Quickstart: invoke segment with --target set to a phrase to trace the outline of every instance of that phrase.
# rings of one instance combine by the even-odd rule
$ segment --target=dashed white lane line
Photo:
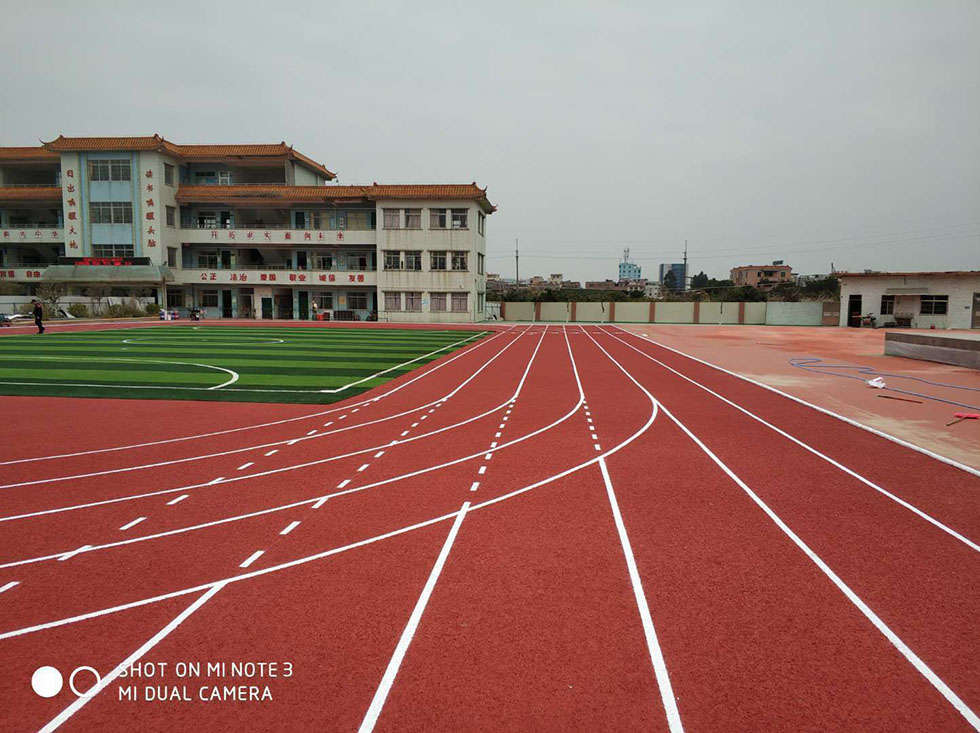
[[[329,421],[325,423],[324,422],[323,427],[328,427],[332,425],[333,423],[333,421]]]
[[[473,492],[477,491],[480,485],[480,481],[476,481],[471,484],[470,491]]]
[[[0,593],[6,592],[14,587],[19,584],[19,581],[11,581],[0,587]]]
[[[591,437],[594,441],[598,439],[596,434],[595,433],[591,433]]]
[[[358,412],[360,408],[355,408],[350,412],[354,413]]]
[[[240,466],[235,470],[241,471],[246,469],[254,465],[254,462],[247,462],[245,463]]]
[[[350,483],[350,479],[345,479],[338,484],[337,488],[340,489],[344,488],[346,486]]]
[[[323,497],[313,504],[312,509],[319,509],[323,504],[327,502],[328,498],[329,497]]]
[[[599,443],[595,443],[594,446],[595,450],[597,451],[601,451],[601,447]]]
[[[241,568],[247,568],[265,552],[264,550],[259,550],[255,552],[244,561],[240,565]]]
[[[379,458],[384,455],[385,451],[383,450],[381,450],[374,454],[374,458]]]
[[[189,494],[183,494],[165,503],[169,506],[171,506],[176,504],[187,498],[188,498]]]
[[[140,523],[147,518],[143,516],[137,518],[126,524],[120,527],[119,530],[122,531],[127,530]]]
[[[505,423],[502,422],[498,425],[498,429],[501,430],[505,428]]]
[[[316,434],[318,430],[314,429],[309,431],[308,430],[307,436],[311,436]]]
[[[344,415],[339,416],[338,420],[341,420],[346,419],[347,415],[346,414]]]
[[[267,457],[271,456],[277,453],[279,449],[274,449],[265,453],[264,456]]]
[[[501,432],[496,432],[494,436],[496,438],[500,438],[502,434]]]
[[[505,422],[509,420],[509,418],[506,414],[502,419],[503,422]]]
[[[428,411],[428,414],[430,414],[434,413],[435,409],[433,408]]]
[[[487,461],[491,460],[491,459],[493,455],[492,453],[488,453],[484,455],[484,460]]]
[[[419,420],[423,420],[427,419],[428,415],[427,414],[425,415],[420,416]]]
[[[208,481],[208,485],[213,485],[219,483],[224,480],[225,477],[221,476],[216,478],[209,482]]]
[[[369,467],[369,464],[365,463],[360,466],[357,470],[358,472],[362,472]]]
[[[410,427],[413,428],[417,427],[419,424],[419,422],[413,422]]]
[[[87,544],[65,554],[58,558],[59,562],[68,560],[76,555],[89,549],[93,546]]]
[[[404,437],[404,436],[408,435],[408,430],[404,431],[400,434],[400,437]]]
[[[496,441],[492,441],[490,445],[490,448],[496,448],[498,444]]]
[[[287,446],[291,446],[298,442],[298,439],[292,439],[294,440],[287,441],[286,444]]]
[[[478,470],[478,474],[482,475],[486,473],[487,467],[486,465],[481,465]]]
[[[282,530],[280,531],[280,535],[287,535],[300,524],[300,521],[293,521]]]

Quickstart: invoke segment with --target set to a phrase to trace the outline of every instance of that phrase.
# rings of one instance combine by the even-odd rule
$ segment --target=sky
[[[725,278],[731,266],[784,260],[802,275],[842,270],[980,270],[980,4],[974,0],[738,2],[637,2],[349,3],[317,2],[142,3],[40,0],[6,7],[0,57],[5,101],[0,106],[0,145],[30,145],[62,135],[161,135],[177,143],[287,142],[339,174],[339,183],[478,183],[500,209],[488,220],[488,270],[513,278],[515,239],[519,240],[521,277],[561,273],[573,280],[615,279],[624,248],[651,278],[660,262],[679,262],[687,241],[690,272]]]

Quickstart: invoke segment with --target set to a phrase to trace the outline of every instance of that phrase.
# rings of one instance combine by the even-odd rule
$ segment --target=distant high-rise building
[[[686,269],[684,263],[673,263],[669,264],[663,263],[659,265],[659,281],[662,286],[667,272],[673,272],[674,286],[674,290],[686,290],[687,281],[686,276]]]
[[[641,278],[641,267],[634,263],[624,261],[619,263],[619,280],[633,280]]]

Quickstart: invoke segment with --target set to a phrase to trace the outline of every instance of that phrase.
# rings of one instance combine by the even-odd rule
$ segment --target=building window
[[[885,315],[890,315],[894,313],[895,299],[895,295],[881,295],[880,314]]]
[[[404,269],[412,271],[422,271],[422,251],[405,251],[404,256]]]
[[[126,257],[134,257],[134,248],[132,244],[92,244],[93,256],[103,258]]]
[[[430,312],[445,312],[447,309],[447,293],[443,292],[434,292],[430,294]]]
[[[430,251],[430,270],[436,271],[445,270],[447,269],[447,255],[446,251]]]
[[[386,311],[401,311],[401,292],[385,291],[384,294],[384,305]]]
[[[455,292],[451,294],[451,312],[466,312],[468,308],[468,293],[464,292]]]
[[[481,253],[477,253],[478,271],[477,269],[478,274],[484,274],[485,270],[485,255]]]
[[[333,308],[333,292],[325,292],[323,293],[318,293],[313,295],[313,300],[319,309],[332,310]]]
[[[217,269],[218,265],[218,254],[215,250],[211,252],[202,252],[198,253],[198,267],[202,269]]]
[[[384,250],[384,270],[401,270],[400,251]]]
[[[463,251],[454,251],[452,254],[451,264],[452,262],[452,270],[457,271],[467,271],[468,268],[467,263],[467,252]]]
[[[333,270],[333,256],[329,254],[324,255],[318,254],[314,257],[315,269],[320,270]]]
[[[184,294],[183,290],[167,290],[167,304],[168,308],[173,308],[184,307]]]
[[[129,181],[131,168],[129,160],[104,159],[96,159],[89,162],[89,173],[91,181]]]
[[[412,312],[421,312],[422,308],[422,292],[405,292],[405,311]]]
[[[132,206],[131,202],[96,202],[94,201],[90,203],[90,222],[93,224],[132,224]]]
[[[404,209],[405,217],[405,228],[410,229],[421,229],[421,209]]]
[[[367,294],[362,292],[358,293],[348,293],[347,300],[348,298],[348,308],[352,310],[363,310],[367,309]]]
[[[401,210],[397,209],[384,209],[383,213],[384,215],[384,229],[397,229],[401,228]]]
[[[452,229],[467,229],[467,209],[452,209]]]
[[[176,208],[171,206],[166,206],[166,225],[172,227],[176,226],[175,222],[176,218]]]
[[[201,294],[201,303],[202,307],[209,307],[218,308],[218,290],[204,290]]]
[[[947,314],[948,306],[948,295],[922,295],[920,298],[920,313],[923,315],[943,315]]]
[[[177,268],[177,259],[178,251],[176,247],[167,247],[167,263],[168,267],[173,268]]]
[[[429,229],[443,229],[447,228],[447,215],[445,209],[430,209],[430,220]]]
[[[485,234],[485,225],[486,217],[482,212],[478,212],[478,232],[481,236]]]
[[[174,166],[168,163],[164,163],[164,181],[165,185],[174,186]]]

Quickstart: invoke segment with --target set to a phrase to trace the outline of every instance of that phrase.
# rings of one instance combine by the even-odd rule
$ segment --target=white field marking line
[[[145,536],[93,546],[92,551],[105,549],[197,530],[293,508],[317,501],[316,508],[329,498],[363,491],[468,461],[483,454],[480,452],[401,475],[330,494],[324,497],[311,498],[288,504],[264,509],[249,513]],[[508,442],[498,448],[493,444],[494,449],[501,450],[521,442],[553,428],[568,419],[579,409],[583,394],[570,344],[566,337],[566,345],[579,390],[579,400],[566,414],[549,425]],[[49,560],[60,556],[63,552],[52,555],[17,561],[0,565],[0,569]],[[538,352],[536,348],[525,370],[516,393],[521,391]],[[345,479],[337,486],[338,490],[343,489],[350,483],[350,479]],[[266,473],[277,473],[280,469],[275,469]],[[543,341],[539,340],[538,349]],[[232,478],[229,482],[239,480]],[[170,490],[162,493],[172,493]]]
[[[601,447],[599,443],[595,443],[594,445],[594,449],[597,451],[601,451]]]
[[[607,335],[621,342],[641,355],[703,390],[794,443],[898,504],[964,544],[976,552],[980,552],[979,545],[910,503],[894,494],[797,438],[723,396],[646,353],[613,334],[607,332]]]
[[[244,470],[254,465],[254,462],[245,462],[247,463],[243,464],[236,469],[237,470],[239,471]]]
[[[484,475],[486,473],[487,467],[486,465],[481,465],[478,470],[478,474],[480,475]]]
[[[2,586],[0,589],[0,593],[6,592],[14,587],[19,584],[19,581],[10,581]]]
[[[323,427],[328,427],[333,424],[334,424],[334,421],[329,421],[325,423],[324,422]]]
[[[58,558],[58,561],[66,561],[78,554],[86,551],[92,548],[92,546],[87,544],[81,546],[73,551],[66,553]]]
[[[239,568],[247,568],[256,560],[264,554],[265,550],[256,551],[240,564]]]
[[[374,458],[379,458],[384,455],[385,451],[383,450],[379,450],[378,452],[374,454]]]
[[[210,588],[189,606],[118,665],[108,674],[104,676],[90,689],[86,695],[77,697],[74,701],[41,729],[40,733],[50,733],[58,728],[123,673],[181,624],[185,620],[221,590],[223,584],[216,584]]]
[[[314,429],[310,431],[308,431],[306,435],[309,436],[315,435],[318,432],[316,431],[318,430]]]
[[[345,414],[340,416],[339,416],[338,420],[343,420],[347,418],[347,415]]]
[[[312,509],[318,509],[324,505],[322,504],[327,503],[328,497],[322,497],[313,504]]]
[[[273,455],[277,453],[279,449],[272,449],[264,454],[265,458]]]
[[[373,451],[382,446],[374,446],[360,450],[308,462],[230,478],[221,477],[208,482],[161,490],[83,504],[44,510],[25,514],[0,517],[0,522],[11,521],[37,516],[76,510],[167,494],[212,485],[216,483],[230,483],[308,467],[338,460]],[[396,440],[386,443],[384,447],[418,441],[446,431],[455,429],[480,419],[501,409],[499,405],[484,412],[461,421],[423,434],[400,441]],[[517,387],[518,392],[522,389],[528,373],[540,347],[541,341],[537,345]],[[568,418],[564,416],[558,422]],[[537,433],[531,433],[528,437]]]
[[[166,502],[167,505],[170,506],[174,505],[182,501],[187,498],[188,498],[189,494],[183,494],[170,501]]]
[[[310,437],[306,436],[292,439],[254,445],[206,454],[139,465],[71,475],[0,485],[2,489],[60,481],[64,481],[152,468],[207,459],[282,445],[290,446],[298,442],[322,438],[399,418],[425,408],[434,402],[430,402],[418,407],[388,416],[323,433]],[[508,344],[442,399],[454,396],[467,384],[516,342],[516,340]],[[347,415],[342,415],[339,419],[345,419]]]
[[[490,448],[496,448],[498,444],[496,441],[492,441],[490,445]]]
[[[613,516],[621,544],[653,667],[664,707],[670,731],[674,733],[680,733],[683,728],[662,650],[657,637],[648,602],[637,567],[634,555],[604,458],[600,458],[598,463],[605,485]]]
[[[698,358],[656,341],[646,336],[642,337],[651,343],[707,366],[780,395],[786,398],[888,440],[974,475],[980,476],[980,470],[974,468],[885,432],[812,403],[759,381]],[[623,332],[637,337],[641,336],[625,330],[617,326]]]
[[[489,461],[492,459],[493,455],[492,453],[487,453],[486,455],[485,453],[484,459],[485,461]]]
[[[293,521],[282,530],[281,530],[279,534],[284,536],[287,535],[300,524],[300,521]]]
[[[727,475],[728,475],[773,522],[819,569],[872,624],[915,668],[931,684],[971,723],[975,729],[980,730],[980,719],[871,609],[800,537],[796,535],[782,519],[740,478],[676,417],[661,403],[660,408],[669,419],[675,424]],[[605,353],[609,353],[588,333],[589,338]]]
[[[413,422],[410,426],[410,428],[414,428],[418,426],[419,424],[419,422]]]
[[[121,532],[129,529],[145,520],[146,518],[145,516],[141,516],[124,525],[118,528]]]
[[[500,438],[502,434],[501,432],[496,432],[494,436],[496,438]]]
[[[464,502],[459,510],[416,604],[401,635],[359,729],[359,733],[370,733],[376,724],[404,657],[412,641],[437,581],[457,535],[461,524],[470,506],[469,502]]]
[[[368,468],[370,464],[366,463],[360,466],[357,470],[357,472],[362,472]]]
[[[427,414],[425,415],[421,415],[419,418],[420,421],[423,420],[427,419],[428,415]]]
[[[400,436],[403,437],[408,435],[409,431],[408,430],[404,430],[406,431],[401,432]]]
[[[169,386],[163,385],[119,385],[70,383],[56,382],[25,382],[3,381],[0,384],[51,386],[74,386],[135,389],[170,389],[200,391],[216,390],[236,382],[240,375],[233,370],[214,365],[180,361],[170,361],[123,357],[94,357],[80,356],[76,357],[60,356],[23,356],[5,355],[6,359],[21,359],[34,361],[40,359],[70,361],[78,360],[113,361],[131,363],[144,363],[174,365],[185,365],[213,369],[229,374],[231,378],[220,384],[209,387]]]
[[[480,332],[468,338],[457,341],[453,343],[388,368],[337,388],[319,390],[321,393],[334,394],[341,392],[392,371],[408,365],[438,353],[445,350],[459,345],[488,334],[490,331],[480,331]]]
[[[471,483],[470,491],[473,492],[477,491],[480,485],[480,481],[475,481]]]
[[[268,427],[318,417],[348,409],[349,405],[269,422],[192,435],[181,436],[168,439],[60,454],[0,461],[0,465],[6,465],[27,462],[42,461],[108,452],[119,451],[210,437],[231,433]],[[510,329],[498,331],[493,337],[477,343],[471,348],[462,350],[444,361],[438,362],[431,368],[375,397],[355,404],[361,405],[376,401],[395,393],[457,360],[476,351],[487,344],[516,328],[516,324]]]

